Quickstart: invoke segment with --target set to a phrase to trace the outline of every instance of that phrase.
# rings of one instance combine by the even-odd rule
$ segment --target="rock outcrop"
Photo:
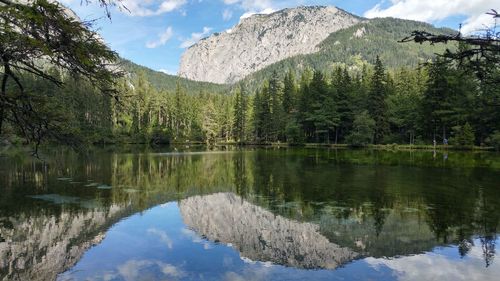
[[[252,204],[232,193],[218,193],[212,195],[191,197],[180,202],[180,210],[185,224],[200,235],[212,241],[216,241],[230,245],[241,253],[242,258],[257,261],[265,262],[306,269],[334,269],[356,258],[358,254],[350,249],[336,245],[319,233],[319,225],[294,221],[275,214],[261,207]]]
[[[254,15],[243,20],[232,29],[219,34],[214,34],[202,40],[185,51],[181,60],[179,75],[189,79],[217,83],[233,83],[256,71],[286,58],[301,54],[309,54],[318,51],[317,45],[334,32],[351,26],[361,21],[360,18],[334,7],[313,6],[315,7],[301,7],[282,10],[269,15]]]

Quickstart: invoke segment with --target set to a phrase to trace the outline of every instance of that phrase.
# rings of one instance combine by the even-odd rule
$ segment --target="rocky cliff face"
[[[317,46],[333,32],[346,28],[358,23],[361,19],[334,7],[299,7],[279,11],[269,15],[255,15],[245,19],[232,29],[220,34],[215,34],[199,42],[187,50],[182,56],[179,75],[188,79],[218,83],[233,83],[256,71],[281,60],[296,55],[313,53],[318,51]]]
[[[195,196],[181,201],[179,207],[185,224],[201,235],[212,241],[218,241],[230,245],[240,252],[242,257],[255,261],[270,262],[277,264],[307,269],[333,269],[356,258],[358,254],[350,249],[332,243],[319,232],[319,226],[309,223],[302,223],[278,216],[263,208],[252,204],[232,193],[220,193],[206,196]]]

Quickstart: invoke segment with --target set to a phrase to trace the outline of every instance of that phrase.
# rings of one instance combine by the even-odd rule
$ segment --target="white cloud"
[[[204,38],[209,35],[209,34],[212,30],[212,28],[208,27],[204,27],[202,32],[194,33],[192,33],[190,38],[183,40],[183,41],[180,46],[182,48],[187,48],[195,44],[200,40],[203,38]]]
[[[163,73],[165,74],[172,75],[176,75],[177,73],[177,71],[173,70],[162,69],[158,69],[158,71]]]
[[[180,8],[186,4],[188,0],[123,0],[120,4],[127,8],[123,10],[126,14],[130,14],[132,16],[155,16],[174,11]]]
[[[158,40],[154,41],[147,42],[146,45],[147,48],[156,48],[165,45],[171,38],[173,34],[173,30],[171,26],[169,26],[165,31],[159,34],[159,36]]]
[[[482,28],[486,25],[490,25],[494,22],[493,18],[484,14],[490,9],[499,8],[500,4],[498,0],[410,0],[391,0],[389,6],[383,9],[382,5],[383,1],[371,9],[365,12],[364,16],[369,18],[380,17],[394,17],[428,22],[445,19],[449,17],[458,15],[467,17],[462,30],[465,33],[470,33]]]
[[[222,14],[222,17],[224,21],[227,21],[231,19],[233,15],[233,12],[229,9],[225,9]]]
[[[244,10],[249,11],[253,10],[255,11],[259,11],[274,7],[272,1],[270,0],[224,0],[225,5],[232,5],[236,4],[242,7]]]
[[[240,18],[241,19],[247,18],[255,14],[269,14],[276,11],[278,8],[282,8],[288,5],[295,4],[296,1],[290,1],[286,2],[286,1],[282,3],[278,6],[270,0],[224,0],[225,5],[236,5],[245,12],[243,14]]]
[[[239,20],[244,19],[256,14],[270,14],[276,11],[276,10],[272,8],[268,8],[258,12],[253,11],[249,11],[243,14],[240,18],[241,19]]]

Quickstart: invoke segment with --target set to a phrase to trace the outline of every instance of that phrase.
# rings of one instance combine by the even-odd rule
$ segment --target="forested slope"
[[[158,90],[175,91],[178,83],[190,93],[209,92],[219,92],[223,91],[229,87],[226,85],[217,84],[205,82],[200,82],[191,80],[174,75],[170,75],[162,72],[156,71],[146,67],[137,64],[125,59],[123,59],[121,63],[123,69],[131,75],[133,80],[140,74],[144,75],[147,81],[154,87]]]
[[[243,80],[250,85],[258,84],[275,72],[284,73],[291,69],[298,75],[306,68],[328,72],[332,72],[335,65],[344,64],[353,68],[360,67],[363,62],[374,63],[377,55],[383,61],[388,69],[396,69],[402,67],[414,67],[435,57],[435,54],[444,52],[446,48],[451,46],[410,43],[399,43],[399,41],[408,36],[415,30],[421,30],[436,34],[452,34],[457,31],[446,28],[437,28],[427,23],[391,18],[379,18],[365,21],[351,27],[333,33],[319,45],[320,51],[313,54],[295,56],[281,61],[251,75]]]

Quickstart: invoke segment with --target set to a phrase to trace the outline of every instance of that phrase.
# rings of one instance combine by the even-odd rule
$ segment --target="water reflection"
[[[280,149],[276,150],[228,151],[205,153],[194,151],[184,154],[178,152],[130,151],[117,153],[112,151],[94,151],[84,155],[58,149],[48,155],[48,166],[15,154],[0,161],[0,280],[54,280],[60,272],[60,280],[135,280],[139,277],[144,279],[193,280],[328,280],[343,279],[415,280],[419,275],[431,280],[475,280],[494,280],[499,268],[495,253],[500,218],[499,157],[493,154],[449,153],[446,159],[438,157],[435,161],[431,152],[389,152]]]
[[[239,251],[242,257],[250,260],[259,261],[306,269],[334,269],[341,265],[353,260],[359,255],[352,250],[332,243],[320,233],[317,225],[310,223],[302,223],[282,217],[250,203],[232,193],[218,193],[213,195],[203,196],[196,196],[180,201],[180,210],[185,224],[199,234],[211,241],[215,241],[232,246]]]

